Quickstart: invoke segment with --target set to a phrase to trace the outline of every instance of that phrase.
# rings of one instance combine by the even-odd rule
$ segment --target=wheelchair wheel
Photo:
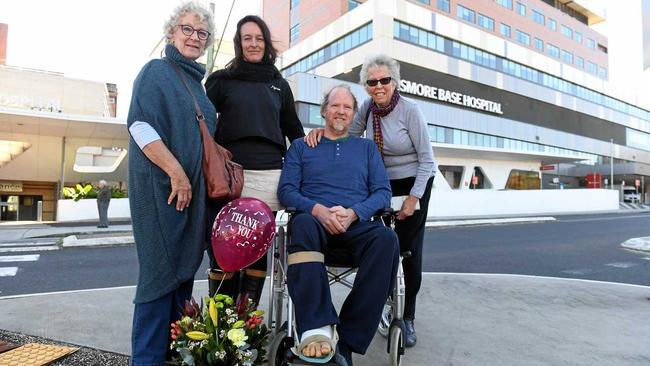
[[[290,364],[290,360],[287,359],[287,354],[291,352],[290,348],[292,347],[291,342],[287,336],[286,330],[283,329],[277,332],[273,339],[269,349],[268,356],[268,366],[286,366]]]
[[[401,328],[398,324],[394,324],[389,327],[390,332],[389,339],[389,366],[400,366],[401,362],[401,357],[404,353],[403,340],[403,333]]]
[[[384,338],[388,338],[390,331],[390,327],[393,319],[393,315],[392,306],[389,304],[385,304],[384,307],[378,329],[379,334],[383,336]]]

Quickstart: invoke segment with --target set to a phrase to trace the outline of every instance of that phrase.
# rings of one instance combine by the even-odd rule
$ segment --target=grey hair
[[[360,84],[366,88],[366,82],[368,79],[368,74],[370,69],[376,67],[385,66],[387,69],[392,79],[392,83],[394,84],[396,88],[399,88],[400,83],[401,79],[400,74],[400,65],[397,61],[390,57],[384,54],[380,54],[367,57],[362,66],[360,72]]]
[[[168,44],[172,43],[172,38],[174,30],[180,18],[189,13],[193,13],[197,15],[200,21],[207,23],[207,30],[211,34],[207,37],[205,48],[203,51],[213,44],[215,39],[214,33],[215,27],[215,23],[213,13],[200,3],[195,1],[187,1],[176,7],[169,19],[164,23],[163,30],[165,35],[166,41]]]
[[[322,117],[324,118],[326,109],[329,104],[329,100],[331,95],[334,90],[339,89],[344,89],[352,96],[353,102],[353,112],[355,115],[358,109],[358,105],[357,100],[355,96],[352,92],[350,87],[345,84],[338,84],[325,93],[324,92],[323,98],[321,104],[320,112]]]
[[[102,179],[103,180],[99,180],[98,184],[101,188],[102,187],[107,185],[107,181]]]

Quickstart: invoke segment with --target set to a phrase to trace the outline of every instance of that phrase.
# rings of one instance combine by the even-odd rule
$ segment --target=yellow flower
[[[245,345],[248,338],[245,334],[244,330],[240,328],[236,329],[232,329],[228,331],[227,336],[230,341],[237,347],[240,347]]]
[[[214,299],[211,298],[209,302],[209,314],[213,324],[216,328],[218,319],[217,316],[217,307],[215,302]]]

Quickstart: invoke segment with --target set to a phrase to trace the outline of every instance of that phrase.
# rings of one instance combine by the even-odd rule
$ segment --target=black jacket
[[[293,95],[288,83],[272,65],[274,72],[271,77],[256,79],[250,75],[243,77],[234,76],[228,69],[216,71],[206,81],[206,92],[219,114],[215,136],[216,141],[233,152],[233,160],[241,164],[247,169],[280,169],[286,149],[286,137],[290,141],[305,135],[302,125],[296,113]]]

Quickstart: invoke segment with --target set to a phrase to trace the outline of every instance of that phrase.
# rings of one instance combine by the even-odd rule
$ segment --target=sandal
[[[306,337],[299,342],[298,346],[294,348],[293,353],[297,355],[301,359],[308,362],[317,363],[326,363],[331,360],[335,353],[338,340],[338,334],[335,326],[332,326],[332,336],[331,338],[323,334],[314,334]],[[311,357],[304,355],[302,351],[308,346],[313,343],[327,343],[330,347],[330,352],[327,354],[320,357]]]

